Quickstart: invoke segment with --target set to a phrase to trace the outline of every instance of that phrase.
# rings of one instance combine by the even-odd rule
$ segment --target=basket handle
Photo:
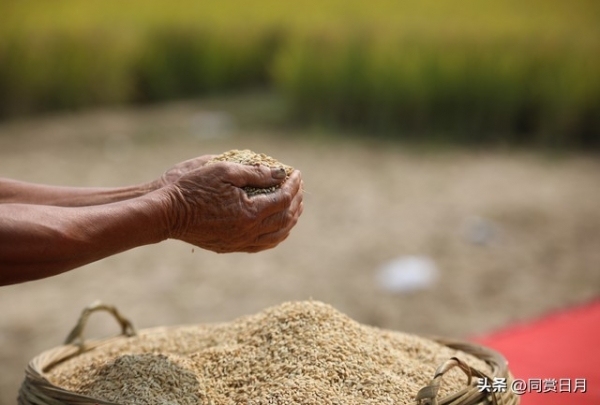
[[[110,313],[120,325],[121,329],[121,335],[128,336],[135,336],[137,333],[132,323],[126,318],[122,316],[115,306],[105,304],[99,301],[96,301],[84,308],[77,323],[65,340],[65,345],[72,344],[79,346],[82,351],[85,341],[83,337],[83,333],[89,317],[93,313],[99,311],[105,311]]]
[[[415,398],[417,404],[434,405],[443,405],[452,403],[470,404],[479,404],[481,398],[477,398],[485,393],[478,393],[475,395],[466,393],[466,388],[441,400],[438,399],[438,392],[440,388],[441,381],[445,373],[457,366],[467,377],[467,386],[471,386],[473,377],[487,378],[486,375],[471,367],[457,357],[452,357],[437,368],[434,377],[428,385],[419,390]],[[491,400],[493,405],[498,405],[495,393],[491,393]],[[461,396],[461,402],[454,402],[454,401]]]

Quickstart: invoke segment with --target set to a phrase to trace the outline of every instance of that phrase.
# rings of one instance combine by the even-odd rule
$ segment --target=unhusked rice
[[[318,405],[413,404],[416,392],[430,381],[439,365],[454,356],[486,374],[491,370],[485,363],[465,353],[459,352],[418,336],[379,329],[357,323],[328,305],[314,301],[286,303],[228,323],[178,327],[174,328],[162,327],[142,331],[139,335],[99,347],[58,365],[49,371],[48,377],[53,384],[78,393],[125,404],[141,404],[160,403],[228,405],[233,404],[256,405],[311,404]],[[444,396],[465,386],[466,376],[452,369],[444,378],[440,394]]]
[[[293,171],[293,167],[284,164],[272,157],[262,153],[257,153],[250,150],[240,150],[234,149],[214,157],[206,163],[209,164],[213,164],[219,162],[232,162],[247,165],[263,165],[272,168],[280,169],[285,172],[286,176],[279,185],[267,188],[247,187],[243,188],[247,195],[251,196],[259,194],[267,194],[272,192],[279,188],[281,185]]]

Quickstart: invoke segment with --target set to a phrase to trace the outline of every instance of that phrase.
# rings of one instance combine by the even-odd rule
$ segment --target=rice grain
[[[140,332],[137,336],[121,339],[112,344],[99,347],[58,365],[49,371],[48,377],[52,383],[78,393],[117,402],[125,405],[159,403],[230,405],[266,405],[305,404],[310,405],[414,404],[414,397],[420,388],[429,383],[439,365],[454,355],[485,374],[490,372],[489,366],[475,357],[449,348],[427,339],[404,333],[384,330],[360,324],[328,305],[315,301],[285,303],[228,323],[151,329]],[[441,397],[465,387],[466,376],[452,369],[445,377],[440,392]]]
[[[279,185],[267,188],[247,187],[243,188],[247,195],[251,196],[259,194],[267,194],[272,192],[279,188],[281,185],[293,171],[293,167],[283,164],[272,157],[261,153],[256,153],[250,150],[236,150],[234,149],[217,156],[208,161],[207,164],[213,164],[219,162],[230,162],[253,166],[262,165],[272,168],[280,169],[285,171],[286,176]]]

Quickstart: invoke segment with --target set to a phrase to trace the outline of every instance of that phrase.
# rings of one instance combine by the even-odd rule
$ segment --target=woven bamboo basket
[[[117,341],[137,334],[133,324],[113,306],[98,302],[84,308],[76,325],[69,334],[64,345],[46,351],[35,357],[26,367],[24,380],[19,391],[18,405],[122,405],[116,403],[82,395],[61,388],[51,383],[45,376],[48,371],[60,363],[103,345],[109,345]],[[414,401],[415,405],[519,405],[519,397],[509,389],[502,392],[492,392],[482,391],[477,384],[478,378],[487,378],[489,382],[497,378],[505,380],[509,388],[512,380],[505,358],[500,354],[488,348],[470,343],[439,338],[431,339],[450,348],[468,353],[486,362],[492,370],[491,374],[487,375],[469,366],[457,358],[451,358],[439,366],[429,384],[417,393]],[[121,326],[121,334],[110,338],[91,340],[84,340],[83,333],[89,316],[95,311],[108,311]],[[465,386],[461,390],[443,398],[437,396],[445,374],[456,367],[463,371],[466,377]]]

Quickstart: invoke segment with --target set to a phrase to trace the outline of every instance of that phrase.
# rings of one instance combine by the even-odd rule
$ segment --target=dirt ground
[[[213,254],[176,241],[138,248],[53,278],[0,288],[0,404],[14,404],[26,363],[42,351],[60,344],[73,326],[82,308],[96,299],[117,305],[140,328],[164,325],[225,321],[289,300],[315,299],[327,302],[361,322],[414,333],[464,337],[481,334],[600,296],[600,160],[593,156],[575,155],[552,156],[527,152],[443,150],[429,150],[322,136],[318,131],[290,134],[253,127],[227,115],[208,111],[216,106],[195,102],[129,110],[97,111],[0,124],[0,175],[33,182],[78,186],[119,186],[152,180],[173,164],[197,155],[244,147],[267,153],[301,170],[305,183],[305,211],[289,239],[273,250],[256,254]],[[381,290],[376,275],[380,267],[396,257],[418,255],[431,258],[439,270],[439,279],[427,289],[409,294]],[[107,315],[97,315],[86,334],[91,337],[117,333],[117,328]],[[472,235],[473,226],[484,223],[486,231],[483,243]]]

